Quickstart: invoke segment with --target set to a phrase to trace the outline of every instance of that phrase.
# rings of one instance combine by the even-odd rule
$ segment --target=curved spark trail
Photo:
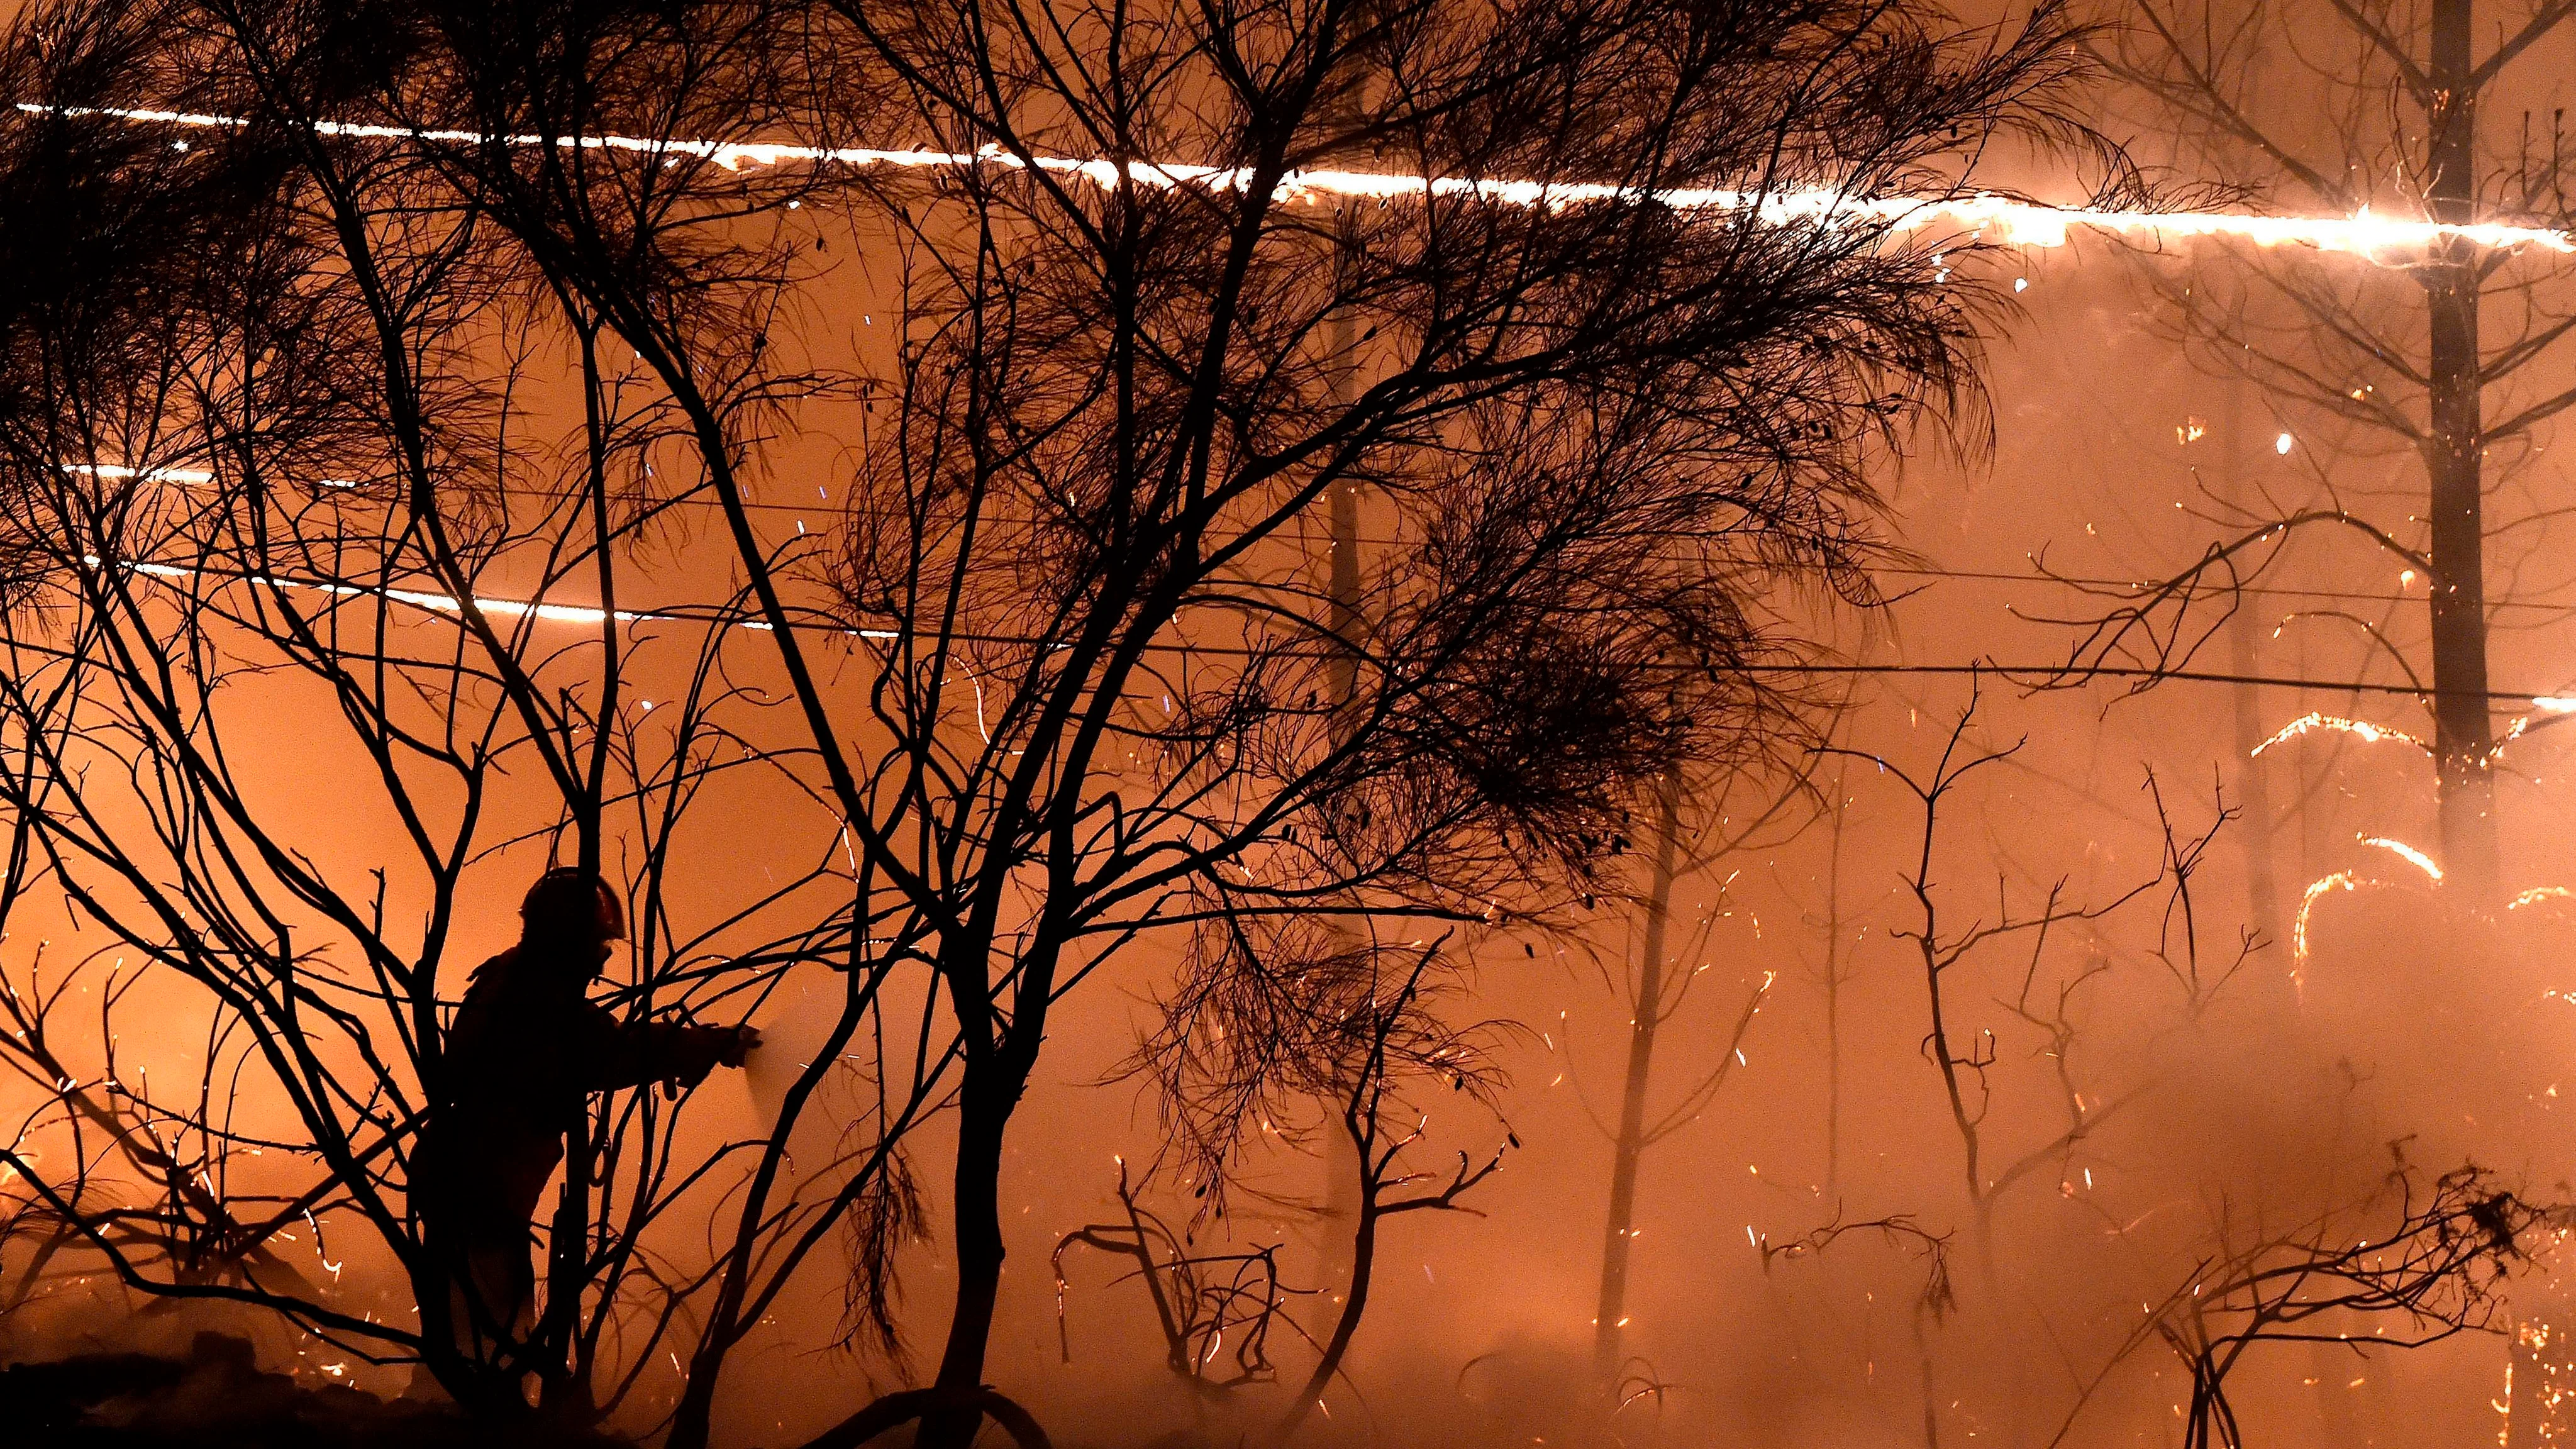
[[[2388,837],[2365,836],[2360,839],[2361,844],[2389,851],[2404,859],[2424,873],[2430,882],[2437,885],[2443,881],[2443,871],[2425,852],[2404,842]]]
[[[1959,197],[1864,197],[1829,187],[1756,192],[1722,188],[1664,188],[1646,192],[1620,185],[1317,169],[1291,172],[1278,183],[1275,196],[1306,201],[1317,195],[1370,199],[1472,196],[1511,205],[1549,208],[1646,197],[1677,209],[1751,212],[1769,222],[1877,223],[1903,232],[1945,225],[1985,235],[2004,245],[2038,248],[2063,246],[2073,228],[2162,239],[2221,237],[2363,255],[2427,247],[2456,239],[2489,248],[2576,252],[2576,236],[2557,229],[2496,223],[2449,223],[2378,216],[2366,210],[2347,217],[2270,217],[2214,212],[2152,212],[2054,207],[1984,194]],[[511,135],[506,144],[691,156],[731,170],[797,164],[867,168],[1034,169],[1110,189],[1124,183],[1162,189],[1249,190],[1255,174],[1241,167],[1052,156],[1023,157],[990,145],[973,152],[628,137]],[[106,116],[195,129],[230,129],[246,125],[244,118],[205,113],[114,107],[60,107],[19,101],[20,113]],[[316,133],[336,137],[478,144],[491,139],[483,133],[323,121],[313,123]]]
[[[2343,869],[2316,880],[2306,887],[2293,922],[2293,964],[2291,974],[2294,988],[2304,990],[2304,970],[2310,955],[2310,928],[2312,917],[2321,899],[2334,892],[2389,887],[2394,883]],[[2422,871],[2430,885],[2440,886],[2445,876],[2439,865],[2420,849],[2391,837],[2363,836],[2358,843],[2393,853]],[[2522,890],[2504,904],[2507,912],[2552,901],[2576,901],[2576,889],[2563,885],[2543,885]]]
[[[2431,754],[2431,747],[2423,740],[2400,730],[2367,722],[2312,711],[2288,723],[2249,752],[2249,757],[2259,756],[2272,747],[2311,732],[2323,731],[2349,734],[2368,744],[2386,740],[2406,743]]]
[[[2381,888],[2391,883],[2344,869],[2318,879],[2306,887],[2293,922],[2293,961],[2291,974],[2294,988],[2303,992],[2305,967],[2310,956],[2310,922],[2321,898],[2335,891],[2353,891],[2363,887]],[[2433,886],[2441,885],[2444,871],[2424,852],[2403,841],[2383,836],[2362,836],[2358,843],[2393,853],[2421,871]]]
[[[2293,960],[2292,977],[2294,988],[2303,989],[2303,975],[2310,951],[2310,923],[2319,898],[2334,890],[2351,891],[2362,885],[2377,885],[2382,883],[2361,877],[2350,871],[2338,871],[2311,883],[2305,890],[2293,922]]]
[[[2366,743],[2398,742],[2410,745],[2430,756],[2434,753],[2432,745],[2423,739],[2393,727],[2312,711],[2288,723],[2249,751],[2249,758],[2258,757],[2269,749],[2312,732],[2346,733]],[[2491,762],[2532,730],[2576,712],[2576,699],[2559,696],[2534,696],[2534,712],[2518,717],[2487,751],[2484,759]]]

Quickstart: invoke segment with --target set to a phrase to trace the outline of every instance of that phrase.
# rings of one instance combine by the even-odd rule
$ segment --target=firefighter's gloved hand
[[[755,1027],[745,1024],[734,1028],[730,1040],[720,1046],[717,1058],[718,1065],[736,1068],[743,1066],[748,1054],[761,1044],[761,1034]]]

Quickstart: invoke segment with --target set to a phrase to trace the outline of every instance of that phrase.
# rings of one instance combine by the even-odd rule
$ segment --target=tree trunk
[[[541,1410],[560,1423],[585,1423],[597,1417],[590,1401],[589,1383],[576,1354],[591,1243],[593,1145],[590,1115],[586,1110],[579,1126],[566,1135],[562,1188],[550,1237],[546,1302],[530,1333]]]
[[[2443,265],[2428,268],[2430,431],[2427,443],[2432,541],[2431,606],[2442,848],[2446,888],[2462,892],[2471,906],[2494,906],[2500,889],[2482,574],[2482,361],[2479,350],[2480,292],[2476,248],[2457,240],[2448,243]],[[2428,195],[2435,220],[2456,223],[2475,221],[2475,114],[2478,82],[2474,76],[2472,0],[2435,0],[2427,76],[2437,101],[2431,119]],[[2512,1342],[2504,1449],[2535,1449],[2565,1436],[2566,1313],[2544,1311],[2516,1324]]]
[[[1011,1091],[994,1082],[978,1084],[970,1080],[962,1091],[954,1182],[954,1256],[958,1272],[953,1316],[936,1380],[936,1400],[923,1415],[916,1441],[918,1449],[968,1449],[984,1414],[978,1399],[1006,1252],[999,1212],[999,1181]],[[1005,1069],[995,1062],[971,1063],[969,1072],[996,1076]]]
[[[1636,1180],[1644,1142],[1644,1121],[1656,1036],[1663,1008],[1661,996],[1679,833],[1680,784],[1677,771],[1667,771],[1659,791],[1659,829],[1647,907],[1643,957],[1635,999],[1623,1099],[1612,1163],[1609,1209],[1595,1328],[1594,1373],[1604,1388],[1615,1390],[1622,1363],[1623,1329],[1633,1234]]]
[[[2233,686],[2236,768],[2243,819],[2242,839],[2249,911],[2256,926],[2277,951],[2286,951],[2288,938],[2280,905],[2273,848],[2274,816],[2269,787],[2269,759],[2255,753],[2266,738],[2260,686],[2241,682]],[[2241,507],[2252,503],[2241,477],[2249,440],[2244,426],[2243,381],[2230,384],[2226,416],[2218,434],[2224,496]],[[2259,649],[2263,625],[2255,607],[2240,596],[2230,623],[2231,672],[2244,679],[2259,673]]]
[[[1359,654],[1356,644],[1362,623],[1358,492],[1356,483],[1340,479],[1328,491],[1329,569],[1327,627],[1339,644],[1327,661],[1327,684],[1336,710],[1331,733],[1336,746],[1347,739],[1351,708],[1359,690]],[[1336,1303],[1334,1290],[1353,1274],[1355,1263],[1346,1250],[1357,1236],[1362,1165],[1346,1133],[1326,1133],[1317,1281],[1319,1305],[1329,1313]],[[1324,327],[1334,404],[1347,407],[1354,392],[1350,352],[1356,345],[1355,326],[1346,310],[1328,318]],[[1356,945],[1366,923],[1336,917],[1335,930]]]
[[[1826,891],[1825,992],[1827,1061],[1826,1135],[1826,1187],[1828,1198],[1839,1192],[1840,1142],[1842,1123],[1842,1066],[1840,989],[1843,982],[1842,944],[1839,884],[1848,797],[1845,792],[1845,771],[1838,765],[1833,786],[1831,831]]]
[[[1329,690],[1336,706],[1348,707],[1357,695],[1359,673],[1358,640],[1362,622],[1358,485],[1353,479],[1337,479],[1328,490],[1330,564],[1327,627],[1342,645],[1327,662]],[[1333,403],[1338,408],[1347,409],[1355,397],[1355,360],[1351,354],[1357,343],[1353,318],[1346,310],[1336,312],[1325,325]]]
[[[2440,264],[2428,268],[2430,429],[2424,448],[2429,479],[2431,617],[2441,849],[2447,884],[2477,905],[2487,904],[2497,888],[2499,863],[2494,812],[2482,551],[2482,368],[2479,350],[2479,286],[2476,249],[2464,241],[2451,241]],[[2431,121],[2429,201],[2434,220],[2462,224],[2475,220],[2474,90],[2470,0],[2437,0],[2432,13],[2429,78],[2438,99]]]
[[[680,1400],[674,1410],[671,1429],[665,1441],[665,1449],[706,1449],[711,1431],[713,1400],[721,1358],[707,1355],[702,1344],[701,1351],[692,1357]]]
[[[1285,1444],[1322,1400],[1339,1370],[1364,1314],[1372,1278],[1377,1232],[1381,1216],[1368,1201],[1373,1189],[1364,1183],[1353,1236],[1349,1287],[1333,1329],[1310,1376],[1285,1413],[1273,1437],[1276,1443]],[[1365,1160],[1365,1149],[1354,1142],[1354,1152]]]

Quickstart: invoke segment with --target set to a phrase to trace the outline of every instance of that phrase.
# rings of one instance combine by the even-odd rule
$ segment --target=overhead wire
[[[1967,582],[2045,584],[2086,589],[2125,590],[2141,596],[2166,587],[2163,580],[2042,572],[2016,572],[1888,562],[1869,566],[1873,575]],[[2404,604],[2425,602],[2420,595],[2275,584],[2249,583],[2209,589],[2208,593],[2301,599],[2350,604]],[[830,502],[812,505],[744,499],[741,506],[750,511],[791,515],[799,519],[832,513]],[[2576,613],[2576,597],[2562,604],[2504,597],[2487,600],[2489,611],[2513,610],[2557,614]],[[722,510],[721,499],[682,495],[640,500],[647,511],[660,512],[677,506]],[[1382,535],[1362,535],[1357,541],[1371,547],[1408,547],[1412,542]],[[571,494],[526,490],[546,498],[569,498]]]
[[[2446,693],[2403,684],[2141,666],[2086,666],[2061,662],[2014,664],[1988,660],[1963,663],[1838,663],[1807,661],[1749,662],[1738,667],[1748,674],[1815,676],[1965,676],[2027,681],[2096,679],[2228,684],[2418,697]],[[458,617],[464,610],[454,596],[436,592],[191,568],[163,563],[127,564],[137,573],[164,583],[199,576],[336,595],[381,597],[437,616]],[[827,618],[789,624],[793,630],[886,644],[917,636],[957,643],[1025,647],[1062,647],[1058,641],[1037,636],[994,634],[967,630],[923,631],[859,627]],[[594,628],[607,620],[599,608],[477,594],[472,599],[477,610],[506,617]],[[738,617],[742,611],[695,604],[617,612],[621,626],[666,622],[770,632],[769,622]],[[1251,646],[1157,641],[1143,647],[1153,653],[1275,658],[1288,651]],[[2489,690],[2475,692],[2487,700],[2525,702],[2552,714],[2576,710],[2576,701],[2554,691]],[[91,556],[83,561],[94,568],[102,561]]]
[[[2222,237],[2364,255],[2462,240],[2490,248],[2576,252],[2576,236],[2556,228],[2389,218],[2363,211],[2347,217],[2268,217],[2216,212],[2170,212],[2054,207],[1996,195],[1867,197],[1830,187],[1761,192],[1699,187],[1674,188],[1318,169],[1291,171],[1277,180],[1277,194],[1293,200],[1319,195],[1378,200],[1468,197],[1511,205],[1552,209],[1596,202],[1647,199],[1679,209],[1732,211],[1779,223],[1882,224],[1901,231],[1951,224],[2017,247],[2063,246],[2074,228],[2165,238]],[[866,168],[1032,169],[1110,188],[1123,184],[1247,192],[1256,177],[1244,168],[1187,163],[1018,155],[993,144],[971,152],[589,135],[500,137],[508,145],[692,156],[731,170],[798,163]],[[2005,665],[1989,661],[1964,664],[1771,664],[1748,666],[1761,672],[1824,675],[1985,675],[2033,678],[2135,678],[2421,696],[2428,691],[2405,685],[2148,667]],[[250,124],[244,117],[130,107],[70,107],[22,100],[19,113],[94,116],[199,129],[238,129]],[[1881,571],[1902,576],[2150,590],[2154,584],[2073,576],[1894,566]],[[315,133],[336,137],[478,144],[494,138],[481,132],[322,121],[309,123]],[[478,597],[476,606],[560,622],[602,622],[598,609]],[[2360,602],[2400,602],[2406,597],[2247,585],[2239,591]],[[433,613],[461,612],[453,597],[406,591],[387,595]],[[2488,690],[2495,700],[2552,700],[2549,693]],[[793,624],[891,640],[897,633]],[[275,586],[343,590],[345,586],[262,579]],[[1173,644],[1155,648],[1211,653],[1224,646]],[[634,622],[685,617],[666,610],[633,615]],[[799,512],[797,505],[746,501],[746,507]],[[703,621],[716,624],[727,611],[708,610]],[[767,623],[735,620],[738,627],[766,629]],[[716,500],[668,500],[721,507]],[[2497,607],[2551,608],[2505,601]]]

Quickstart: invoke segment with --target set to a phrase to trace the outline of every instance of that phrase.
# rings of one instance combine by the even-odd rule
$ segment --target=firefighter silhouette
[[[523,899],[519,943],[478,966],[446,1037],[437,1077],[440,1086],[414,1158],[412,1184],[428,1250],[448,1279],[457,1345],[474,1363],[504,1364],[527,1335],[536,1284],[531,1255],[535,1215],[572,1132],[585,1130],[588,1099],[593,1093],[665,1083],[693,1087],[718,1066],[739,1067],[760,1038],[754,1029],[624,1020],[587,996],[627,927],[617,895],[597,876],[559,867],[542,874]]]

